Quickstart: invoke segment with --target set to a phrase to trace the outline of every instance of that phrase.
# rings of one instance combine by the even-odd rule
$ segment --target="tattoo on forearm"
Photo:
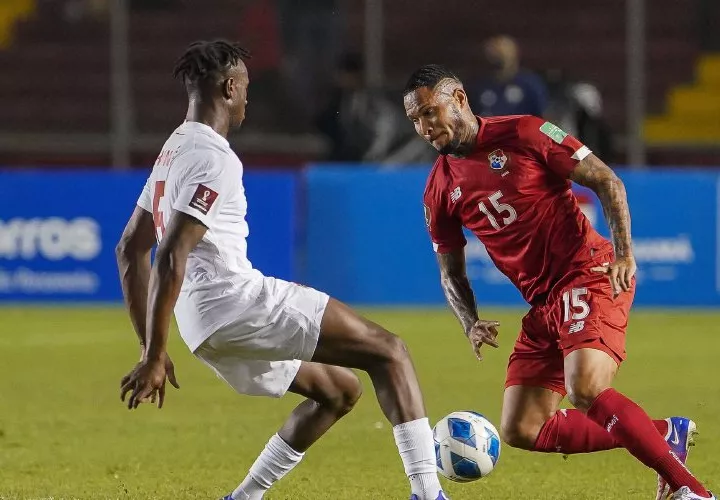
[[[631,233],[631,222],[625,187],[623,183],[609,167],[592,154],[580,162],[571,175],[572,180],[593,190],[598,196],[611,232],[616,257],[630,256],[632,252]]]
[[[448,303],[461,324],[466,335],[478,319],[475,297],[466,274],[464,252],[461,250],[455,253],[443,254],[437,254],[438,261],[441,273],[441,284]]]

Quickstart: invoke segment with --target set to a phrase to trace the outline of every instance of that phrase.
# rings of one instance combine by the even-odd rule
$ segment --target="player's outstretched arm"
[[[172,312],[178,297],[184,277],[188,255],[199,243],[208,229],[198,219],[179,211],[173,211],[166,231],[158,248],[150,277],[148,299],[146,351],[146,358],[151,362],[158,361],[163,358],[166,352],[168,334]]]
[[[128,408],[136,408],[140,403],[149,399],[153,401],[157,398],[159,408],[163,406],[166,376],[175,387],[179,387],[174,376],[174,368],[167,354],[167,340],[172,312],[178,297],[184,277],[188,255],[199,243],[207,229],[201,222],[193,217],[179,211],[173,211],[166,231],[157,250],[155,261],[150,274],[146,324],[146,346],[144,358],[132,372],[124,378],[121,384],[121,398],[124,402],[127,393],[131,392],[128,404]]]
[[[606,219],[609,225],[615,252],[615,261],[606,268],[598,268],[597,272],[606,272],[616,294],[630,289],[632,285],[632,280],[637,268],[632,252],[631,229],[631,221],[625,186],[613,171],[593,153],[580,161],[570,175],[570,179],[577,183],[593,190],[600,199]]]
[[[155,231],[152,214],[141,208],[137,205],[124,230],[116,249],[116,259],[125,303],[134,329],[140,343],[141,353],[140,357],[144,357],[147,308],[148,287],[151,268],[151,252],[156,242]]]
[[[449,253],[436,253],[440,271],[442,288],[449,305],[460,322],[466,335],[470,332],[471,328],[478,321],[478,317],[475,297],[466,273],[466,266],[464,249],[460,248]]]
[[[442,287],[448,303],[461,324],[466,335],[471,342],[474,351],[479,360],[483,358],[479,350],[484,343],[494,347],[498,346],[496,339],[498,333],[497,328],[500,324],[495,321],[479,320],[475,297],[466,273],[465,250],[461,248],[448,253],[437,253],[437,258],[440,269]]]

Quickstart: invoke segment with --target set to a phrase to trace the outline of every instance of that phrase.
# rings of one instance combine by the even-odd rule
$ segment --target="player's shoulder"
[[[528,133],[528,131],[538,130],[545,120],[531,115],[508,115],[483,118],[485,123],[483,134],[512,136],[518,138]]]
[[[242,164],[237,156],[229,146],[215,141],[207,141],[200,139],[196,139],[183,148],[177,158],[177,161],[185,168],[194,170],[197,169],[219,173],[225,171],[231,171],[235,173],[242,170]]]
[[[531,115],[513,115],[507,116],[485,118],[485,127],[483,133],[483,142],[490,142],[494,140],[502,142],[516,141],[522,143],[532,143],[540,141],[547,138],[552,132],[550,129],[553,125],[545,120]]]
[[[445,156],[439,155],[434,164],[428,176],[424,193],[424,199],[437,199],[444,192],[447,182],[446,165],[447,165]]]

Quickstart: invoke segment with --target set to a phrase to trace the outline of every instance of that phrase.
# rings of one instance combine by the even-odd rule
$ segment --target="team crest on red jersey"
[[[508,158],[501,149],[497,149],[490,153],[488,156],[490,167],[494,170],[502,170],[505,166],[508,160]]]

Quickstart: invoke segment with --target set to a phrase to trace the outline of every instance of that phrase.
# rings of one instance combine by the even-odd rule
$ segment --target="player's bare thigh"
[[[320,336],[312,360],[316,362],[362,369],[366,369],[387,361],[389,357],[407,357],[406,346],[402,340],[379,325],[361,316],[348,306],[338,300],[330,298],[324,313],[320,329]]]
[[[542,387],[522,385],[513,385],[506,388],[504,394],[501,421],[501,437],[510,446],[523,449],[532,449],[545,422],[555,415],[563,398],[563,395],[550,389]]]

